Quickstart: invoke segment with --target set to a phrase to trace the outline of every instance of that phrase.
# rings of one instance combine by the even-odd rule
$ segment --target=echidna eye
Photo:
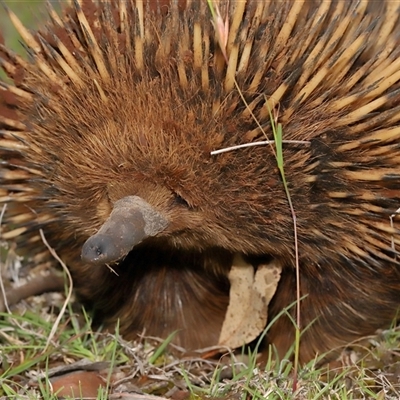
[[[174,205],[178,205],[183,206],[189,209],[192,208],[188,202],[182,197],[176,193],[175,192]]]

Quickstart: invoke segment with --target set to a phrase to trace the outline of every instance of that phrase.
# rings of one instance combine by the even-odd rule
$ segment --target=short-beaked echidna
[[[10,14],[27,47],[27,61],[0,45],[0,63],[10,79],[0,84],[1,203],[9,203],[3,221],[3,238],[16,239],[37,264],[51,259],[38,233],[41,228],[50,244],[70,268],[80,297],[94,307],[96,318],[112,325],[120,317],[120,331],[128,338],[145,329],[149,335],[164,336],[178,328],[177,343],[190,348],[216,344],[229,299],[228,273],[234,254],[280,260],[283,266],[282,276],[269,309],[270,320],[296,299],[294,223],[272,145],[248,147],[211,156],[210,151],[272,138],[270,111],[283,130],[284,171],[296,217],[300,270],[302,326],[309,326],[301,338],[300,356],[305,361],[392,323],[400,303],[400,268],[397,254],[400,238],[395,215],[400,205],[400,11],[398,1],[232,1],[219,4],[220,14],[228,16],[227,63],[217,39],[207,1],[188,1],[184,4],[131,1],[75,1],[59,15],[52,11],[47,26],[31,34]],[[272,326],[267,338],[283,355],[293,341],[294,328],[290,318],[283,316]]]

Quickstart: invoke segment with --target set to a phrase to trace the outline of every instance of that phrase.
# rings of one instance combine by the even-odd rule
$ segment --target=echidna
[[[51,10],[48,26],[31,34],[10,14],[26,45],[28,62],[1,45],[1,65],[13,82],[0,83],[1,202],[9,204],[3,221],[9,228],[2,237],[17,240],[36,264],[51,260],[38,232],[42,229],[48,241],[70,268],[80,297],[94,308],[96,318],[111,326],[120,318],[120,330],[128,339],[144,329],[148,335],[163,336],[179,328],[176,342],[190,349],[216,344],[229,300],[228,274],[234,253],[255,259],[274,258],[283,265],[282,277],[268,311],[270,321],[296,299],[294,224],[273,146],[253,146],[211,156],[211,151],[272,138],[270,113],[282,125],[284,171],[296,217],[300,268],[301,310],[303,333],[299,356],[304,361],[389,325],[396,316],[400,302],[399,230],[396,226],[396,212],[400,206],[400,3],[388,1],[234,1],[219,3],[220,14],[229,21],[225,61],[221,39],[218,43],[207,1],[166,2],[76,1],[59,15]],[[267,337],[282,356],[293,342],[294,326],[285,315],[273,325]]]

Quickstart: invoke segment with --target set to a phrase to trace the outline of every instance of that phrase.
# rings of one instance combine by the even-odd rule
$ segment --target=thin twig
[[[268,145],[275,144],[275,140],[266,140],[264,141],[260,141],[247,143],[239,145],[232,146],[216,150],[210,152],[211,155],[215,155],[240,149],[250,147],[264,145]],[[299,144],[310,144],[310,142],[308,141],[292,140],[283,140],[282,143]]]

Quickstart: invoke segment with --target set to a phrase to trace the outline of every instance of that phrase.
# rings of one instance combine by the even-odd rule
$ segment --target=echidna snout
[[[146,238],[154,236],[167,227],[168,223],[164,217],[146,202],[138,196],[128,196],[115,202],[113,209],[109,217],[96,234],[90,237],[83,245],[81,255],[83,261],[96,265],[102,265],[120,260],[123,257],[136,245]]]

